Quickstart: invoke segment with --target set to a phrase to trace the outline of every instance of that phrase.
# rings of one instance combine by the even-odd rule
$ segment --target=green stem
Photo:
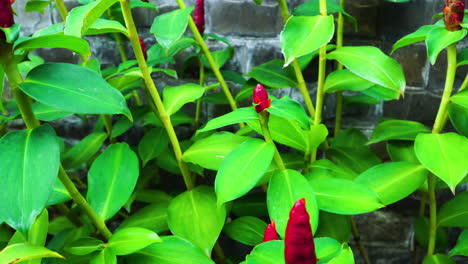
[[[429,256],[434,254],[436,239],[436,234],[437,226],[436,219],[437,207],[435,193],[435,176],[431,173],[429,173],[428,178],[428,185],[429,207],[429,213],[430,217],[429,222],[429,238],[427,254]]]
[[[200,125],[200,121],[201,105],[201,98],[197,100],[196,104],[195,123],[195,128],[198,129]],[[199,84],[202,86],[204,86],[205,82],[205,71],[204,66],[202,62],[200,57],[198,58],[199,62]]]
[[[460,87],[458,91],[459,92],[467,88],[468,86],[468,74],[467,74],[464,80],[464,81]]]
[[[128,36],[134,52],[147,89],[158,111],[155,114],[159,117],[167,132],[175,154],[175,156],[182,174],[185,184],[188,190],[193,189],[194,185],[191,173],[188,169],[187,164],[182,159],[182,152],[180,144],[169,116],[165,109],[159,94],[150,73],[139,42],[137,29],[136,28],[131,11],[129,0],[120,0],[121,7],[123,15],[128,32]]]
[[[355,242],[358,247],[365,264],[369,264],[371,263],[367,253],[363,244],[360,238],[360,235],[355,221],[353,216],[349,216],[352,232],[354,239]]]
[[[56,6],[59,13],[61,17],[63,22],[65,22],[68,15],[68,11],[65,4],[63,0],[55,0]]]
[[[272,139],[269,129],[268,125],[269,117],[269,113],[266,111],[262,111],[259,115],[259,120],[261,125],[264,138],[266,142],[273,145],[275,149],[274,153],[274,157],[275,162],[280,170],[286,170],[286,168],[278,150],[275,144]]]
[[[112,137],[112,126],[113,128],[111,117],[110,115],[102,115],[103,117],[104,123],[108,137],[111,143],[115,143],[115,139],[113,138]]]
[[[340,91],[335,94],[336,100],[335,124],[334,133],[335,138],[339,133],[341,129],[342,114],[343,108],[343,93]],[[338,14],[337,28],[336,39],[336,47],[337,49],[342,47],[343,45],[343,37],[344,21],[344,17],[343,15],[340,11]],[[344,11],[345,5],[345,0],[340,0],[340,6]],[[343,69],[343,65],[339,62],[337,65],[337,70],[339,70]]]
[[[72,223],[77,227],[83,226],[80,220],[77,215],[72,212],[65,204],[61,203],[61,204],[54,205],[59,211],[69,219],[71,223]]]

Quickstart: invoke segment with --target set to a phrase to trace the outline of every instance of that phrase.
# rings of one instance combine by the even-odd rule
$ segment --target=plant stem
[[[214,59],[198,29],[192,17],[189,16],[188,24],[193,34],[195,39],[201,48],[207,59],[210,65],[212,70],[219,82],[232,110],[236,110],[237,106],[232,94],[229,89],[223,76],[220,71],[219,66]],[[186,8],[185,4],[183,0],[176,0],[176,1],[179,6],[181,10]],[[239,123],[240,127],[242,127],[245,125],[243,123]]]
[[[272,139],[269,129],[268,124],[269,118],[269,114],[267,111],[263,111],[259,113],[259,119],[261,126],[264,138],[266,142],[273,145],[275,150],[274,151],[274,157],[275,162],[280,170],[286,170],[286,168],[278,150],[275,144]]]
[[[61,17],[63,22],[65,22],[68,15],[68,11],[65,4],[63,0],[55,0],[56,6],[59,13]]]
[[[464,81],[460,87],[458,91],[459,92],[467,88],[468,86],[468,74],[467,74],[464,80]]]
[[[83,226],[80,220],[77,215],[74,214],[65,204],[61,203],[54,206],[59,210],[59,211],[69,219],[71,223],[72,223],[77,227]]]
[[[336,100],[335,124],[334,131],[334,137],[336,137],[339,133],[341,129],[342,114],[343,108],[343,93],[344,92],[340,91],[335,94]],[[342,47],[343,45],[343,39],[344,19],[343,15],[340,11],[338,14],[337,28],[336,39],[336,47],[337,49]],[[345,5],[345,0],[340,0],[340,6],[344,11]],[[337,70],[339,70],[343,69],[343,65],[339,62],[337,65]]]
[[[355,221],[353,216],[349,216],[352,231],[355,242],[356,243],[363,258],[365,264],[369,264],[371,263],[364,246],[360,238],[360,235]]]
[[[205,82],[205,71],[204,66],[202,62],[200,57],[198,58],[199,64],[199,84],[202,86],[204,86]],[[198,129],[200,125],[200,121],[201,105],[201,98],[197,100],[196,104],[195,123],[195,128]]]
[[[107,132],[108,137],[111,143],[115,143],[115,139],[113,138],[112,137],[112,123],[111,116],[109,115],[102,115],[104,122],[105,127]]]
[[[145,84],[158,111],[155,114],[159,117],[167,132],[174,151],[175,155],[177,161],[184,180],[184,182],[188,190],[193,189],[194,185],[191,173],[188,169],[187,164],[182,159],[182,152],[180,144],[169,116],[165,109],[159,94],[152,78],[142,51],[138,38],[138,34],[132,15],[129,0],[120,0],[123,15],[128,32],[128,36],[130,41],[141,72],[142,73]]]

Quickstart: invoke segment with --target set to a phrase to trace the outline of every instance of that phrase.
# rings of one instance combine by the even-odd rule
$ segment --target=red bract
[[[464,17],[465,1],[463,0],[446,0],[443,10],[443,19],[447,30],[452,31],[460,30],[461,28],[460,24],[463,22]]]
[[[4,28],[7,28],[11,27],[14,23],[13,14],[12,10],[11,5],[14,1],[6,0],[0,0],[0,26]]]
[[[285,260],[286,264],[316,264],[317,260],[315,252],[315,247],[311,227],[309,221],[309,214],[307,213],[305,204],[306,202],[304,197],[296,202],[290,212],[290,214],[286,229],[285,238]]]
[[[142,37],[139,37],[139,40],[140,44],[145,60],[147,59],[147,50],[146,46]]]
[[[196,0],[194,12],[194,21],[197,27],[199,32],[203,35],[204,31],[205,24],[204,9],[204,0]]]
[[[268,98],[268,94],[263,85],[259,84],[256,84],[258,85],[254,88],[253,95],[252,99],[255,105],[255,109],[258,114],[267,108],[269,108],[271,103],[271,99]]]
[[[266,228],[265,228],[263,240],[262,242],[265,242],[273,240],[278,240],[278,235],[276,229],[276,225],[273,219],[270,224],[268,224]]]

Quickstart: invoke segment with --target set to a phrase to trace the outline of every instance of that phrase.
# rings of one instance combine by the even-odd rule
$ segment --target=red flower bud
[[[265,242],[273,240],[278,240],[278,235],[276,229],[276,225],[273,219],[270,224],[268,224],[266,228],[265,228],[263,240],[262,242]]]
[[[463,0],[446,0],[443,10],[443,19],[447,30],[452,31],[461,30],[461,26],[460,25],[463,21],[464,17],[465,1]]]
[[[142,37],[139,37],[139,40],[140,44],[145,60],[147,59],[147,50],[146,46]]]
[[[194,12],[194,19],[195,25],[196,25],[199,32],[203,35],[204,31],[205,24],[204,9],[204,0],[196,0]]]
[[[309,215],[306,210],[305,201],[304,197],[296,202],[290,212],[290,216],[287,224],[285,236],[285,260],[286,264],[317,264],[317,258],[315,252],[315,247],[311,227],[309,221]]]
[[[0,0],[0,26],[4,28],[8,28],[12,26],[14,23],[13,14],[11,4],[15,1],[5,0]]]
[[[268,94],[263,85],[259,84],[256,84],[258,85],[254,88],[253,95],[252,99],[255,105],[255,109],[257,113],[261,113],[264,109],[269,108],[271,103],[271,99],[268,98]]]

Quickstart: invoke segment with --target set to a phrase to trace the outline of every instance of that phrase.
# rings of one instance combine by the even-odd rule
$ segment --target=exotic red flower
[[[139,40],[140,44],[145,60],[147,59],[147,50],[146,46],[142,37],[139,37]]]
[[[273,240],[278,240],[278,235],[276,229],[276,225],[273,219],[270,224],[268,224],[266,228],[265,228],[263,240],[262,242],[265,242]]]
[[[255,105],[255,109],[258,114],[267,108],[269,108],[271,103],[271,99],[268,98],[268,94],[263,85],[259,84],[256,84],[258,85],[254,88],[253,95],[252,99]]]
[[[464,17],[465,1],[463,0],[446,0],[443,10],[443,19],[447,30],[452,31],[461,30],[461,26],[460,25],[463,21]]]
[[[306,210],[305,202],[306,204],[304,197],[296,202],[290,212],[290,214],[286,229],[285,238],[285,260],[286,264],[317,264],[317,258],[315,252],[315,247],[311,227],[309,221],[310,217]]]
[[[6,0],[0,0],[0,26],[4,28],[8,28],[12,26],[14,24],[13,13],[11,5],[14,1]]]
[[[204,0],[196,0],[194,12],[194,19],[195,25],[196,25],[199,32],[203,35],[204,33],[205,22],[204,11]]]

